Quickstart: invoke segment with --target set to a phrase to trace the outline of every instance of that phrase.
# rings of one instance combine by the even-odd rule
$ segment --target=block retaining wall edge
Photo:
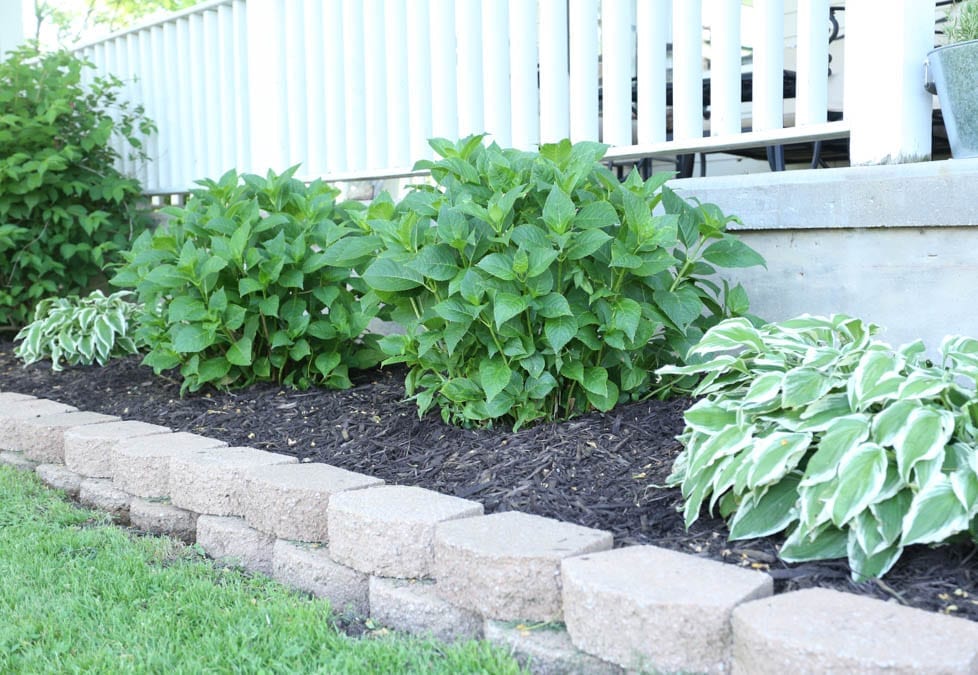
[[[827,589],[799,591],[772,597],[769,575],[651,546],[600,550],[557,557],[554,578],[561,587],[561,576],[573,573],[562,586],[563,603],[568,609],[568,629],[554,636],[551,625],[538,633],[530,626],[510,621],[509,637],[493,640],[509,649],[535,672],[622,672],[622,668],[711,672],[753,672],[761,662],[775,672],[780,667],[801,667],[810,673],[857,669],[863,672],[905,672],[978,673],[978,623]],[[444,633],[445,627],[418,625],[430,602],[440,616],[457,603],[455,597],[437,597],[438,579],[420,581],[413,595],[410,582],[353,571],[330,557],[328,542],[300,545],[317,549],[323,564],[307,566],[319,578],[303,580],[294,563],[280,581],[296,587],[325,589],[314,594],[329,598],[328,579],[333,575],[394,583],[407,595],[376,610],[390,622],[417,632]],[[361,582],[352,589],[348,579],[340,592],[348,610],[363,611],[382,597]],[[499,617],[482,616],[483,624],[454,637],[491,638],[500,632]],[[38,469],[15,450],[0,451],[0,462],[25,471]],[[730,572],[735,585],[747,583],[743,592],[717,601],[714,591]],[[234,551],[233,535],[232,540],[221,542],[220,552],[247,562],[251,550]],[[168,506],[159,513],[171,512],[182,524],[203,514]],[[262,533],[248,526],[243,519],[222,517],[232,530],[245,528],[261,539]],[[41,465],[40,477],[66,479],[52,464]],[[698,636],[688,650],[676,649],[685,632]],[[647,634],[649,627],[673,626],[671,636]],[[709,615],[713,629],[705,638],[700,617]],[[269,560],[251,566],[265,572],[279,568]],[[541,558],[531,551],[526,559],[535,570],[541,567]],[[456,608],[460,614],[479,619],[472,606]],[[490,519],[476,511],[449,522],[457,523],[468,518]],[[786,627],[785,606],[800,619]],[[499,557],[514,565],[511,551]],[[689,587],[684,593],[676,594],[676,583]],[[669,642],[664,651],[657,651],[657,642]],[[0,411],[0,435],[4,429],[4,415]],[[877,642],[887,649],[866,649]],[[397,620],[396,611],[412,613]],[[280,547],[293,545],[280,538]],[[568,524],[551,521],[558,529]],[[551,645],[563,645],[556,653]],[[166,526],[156,521],[158,531]]]

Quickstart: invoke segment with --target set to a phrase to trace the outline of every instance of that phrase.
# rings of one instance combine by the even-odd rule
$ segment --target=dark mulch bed
[[[542,424],[516,433],[500,430],[464,430],[444,425],[436,414],[419,421],[413,402],[405,402],[402,371],[384,370],[359,374],[351,391],[315,390],[299,392],[265,384],[230,393],[212,391],[180,398],[178,379],[155,376],[135,359],[118,360],[105,367],[72,368],[55,374],[46,362],[25,368],[12,356],[12,344],[0,341],[0,389],[54,399],[88,410],[141,420],[222,439],[235,447],[244,445],[327,463],[379,477],[390,483],[416,485],[483,502],[487,512],[519,510],[614,532],[616,545],[651,544],[770,572],[779,592],[818,585],[978,620],[978,557],[971,543],[936,548],[912,547],[884,580],[854,584],[844,561],[787,565],[776,559],[781,537],[728,543],[724,522],[703,517],[687,533],[677,509],[681,502],[678,490],[661,488],[681,447],[673,438],[682,431],[682,412],[689,400],[642,402],[556,424]]]

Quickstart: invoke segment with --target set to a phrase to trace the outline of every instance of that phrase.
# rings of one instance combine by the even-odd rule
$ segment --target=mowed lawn
[[[355,639],[335,629],[329,604],[300,595],[268,579],[214,566],[197,551],[165,538],[136,536],[110,524],[104,515],[77,507],[39,483],[35,476],[0,466],[0,673],[53,673],[76,672],[126,673],[517,673],[518,665],[503,652],[484,643],[470,642],[453,646],[385,634]]]

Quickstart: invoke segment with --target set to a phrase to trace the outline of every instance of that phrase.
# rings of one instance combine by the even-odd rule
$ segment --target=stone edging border
[[[832,590],[811,589],[772,596],[772,580],[767,574],[648,545],[612,549],[612,534],[516,511],[484,516],[482,504],[415,487],[386,485],[372,477],[251,448],[230,448],[222,441],[146,423],[80,411],[63,403],[0,391],[0,463],[35,471],[43,482],[140,529],[198,543],[210,557],[229,560],[330,601],[340,611],[352,611],[394,629],[448,640],[482,638],[504,645],[536,673],[619,673],[626,670],[766,673],[803,672],[978,672],[978,623]]]

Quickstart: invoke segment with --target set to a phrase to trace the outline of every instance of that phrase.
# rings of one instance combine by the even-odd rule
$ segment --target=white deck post
[[[914,2],[887,3],[884,12],[876,2],[851,2],[846,5],[846,33],[844,111],[851,130],[850,157],[852,165],[907,163],[931,159],[932,97],[923,87],[923,61],[934,42],[935,0],[918,0]]]
[[[23,5],[22,0],[9,0],[0,4],[0,61],[4,54],[19,45],[25,39]]]

